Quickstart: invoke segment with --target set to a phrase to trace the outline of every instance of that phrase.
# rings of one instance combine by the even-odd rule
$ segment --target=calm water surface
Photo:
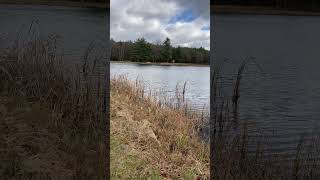
[[[44,38],[51,34],[55,34],[59,36],[58,45],[62,48],[64,53],[68,58],[69,60],[78,61],[84,55],[85,51],[91,42],[94,41],[106,45],[107,34],[108,30],[107,25],[108,20],[106,10],[85,8],[68,7],[48,6],[36,5],[38,6],[30,5],[1,5],[0,6],[0,49],[6,48],[13,39],[17,38],[17,33],[22,33],[26,36],[27,33],[32,22],[34,22],[35,29],[39,36]]]
[[[300,135],[304,134],[308,138],[313,134],[320,134],[320,52],[319,48],[320,42],[320,17],[300,16],[236,15],[219,15],[212,17],[214,20],[213,31],[214,29],[214,55],[216,63],[221,63],[224,59],[228,59],[223,65],[224,89],[223,91],[224,95],[231,95],[232,85],[239,64],[247,57],[254,56],[261,69],[251,63],[247,68],[240,89],[240,118],[241,122],[247,122],[255,125],[250,129],[251,135],[262,134],[269,138],[269,143],[273,146],[272,151],[281,154],[285,154],[291,157],[296,148],[296,143]]]
[[[210,70],[210,66],[169,66],[147,65],[142,65],[131,63],[111,63],[111,75],[126,75],[130,80],[135,81],[137,78],[143,81],[145,86],[149,89],[154,90],[158,90],[162,89],[164,91],[170,96],[175,96],[176,86],[178,83],[182,87],[185,81],[187,82],[186,89],[186,98],[191,105],[194,110],[208,110],[210,91],[209,76]]]

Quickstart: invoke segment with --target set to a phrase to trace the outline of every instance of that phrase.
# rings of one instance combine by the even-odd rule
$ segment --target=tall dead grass
[[[220,92],[222,87],[221,70],[221,65],[216,64],[211,74],[210,119],[210,175],[211,179],[223,180],[236,179],[246,180],[253,179],[319,179],[320,175],[317,169],[318,165],[319,149],[319,137],[315,136],[308,140],[302,136],[297,145],[296,154],[293,159],[286,161],[279,155],[275,154],[271,155],[267,155],[270,150],[270,146],[263,144],[262,138],[250,138],[248,134],[248,125],[244,122],[238,122],[238,110],[240,94],[240,86],[243,74],[250,60],[255,63],[253,59],[247,59],[239,67],[234,86],[233,97],[228,97],[222,96]],[[232,131],[234,126],[238,126],[239,131]]]
[[[169,98],[164,94],[157,92],[147,94],[144,87],[139,81],[133,82],[129,81],[125,76],[116,76],[111,79],[111,139],[113,139],[111,146],[111,170],[113,179],[132,179],[137,178],[146,179],[150,178],[155,179],[191,179],[198,178],[209,179],[209,146],[198,135],[200,126],[201,114],[190,113],[189,111],[186,116],[186,107],[182,102]],[[183,91],[180,93],[176,92],[177,97],[183,102]],[[135,163],[127,163],[133,158]]]
[[[106,163],[108,163],[105,140],[106,134],[105,130],[106,122],[104,104],[105,87],[102,83],[103,78],[86,78],[82,73],[88,69],[85,65],[82,69],[71,65],[66,65],[62,56],[57,53],[57,44],[53,35],[44,40],[32,35],[29,30],[28,39],[20,37],[7,50],[1,57],[0,62],[0,117],[1,121],[0,128],[0,157],[1,161],[0,176],[5,179],[105,179],[107,175]]]

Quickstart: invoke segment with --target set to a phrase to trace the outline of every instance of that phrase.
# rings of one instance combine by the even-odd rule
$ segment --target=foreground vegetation
[[[228,97],[220,96],[221,87],[222,83],[220,65],[216,63],[214,68],[211,72],[211,89],[210,106],[211,110],[210,117],[210,164],[211,179],[222,179],[226,180],[233,179],[239,179],[243,180],[254,179],[316,179],[320,179],[319,166],[319,159],[320,155],[319,142],[320,138],[316,135],[306,138],[302,135],[296,146],[296,154],[292,159],[285,161],[282,156],[277,154],[271,155],[266,154],[271,151],[268,145],[262,143],[269,140],[262,137],[249,138],[248,129],[248,125],[244,122],[240,122],[238,110],[241,86],[242,77],[247,65],[251,63],[255,64],[254,59],[248,59],[241,64],[236,75],[232,98]],[[240,130],[239,132],[231,131],[236,124]]]
[[[0,179],[105,179],[107,170],[105,165],[109,162],[105,144],[107,136],[105,131],[106,121],[103,105],[103,86],[100,81],[80,73],[79,69],[72,66],[67,66],[62,62],[62,57],[57,54],[55,40],[51,38],[44,40],[35,38],[30,41],[25,41],[21,38],[16,40],[12,47],[2,54],[0,60]],[[83,73],[87,70],[89,66],[83,66]]]
[[[135,177],[157,179],[190,179],[203,177],[212,179],[239,180],[272,179],[276,180],[289,179],[319,179],[319,150],[320,138],[316,135],[306,138],[302,135],[297,142],[295,155],[290,159],[286,159],[280,154],[269,154],[271,146],[263,143],[269,140],[262,136],[251,138],[248,132],[250,127],[244,122],[240,122],[238,109],[241,89],[241,82],[248,63],[255,63],[254,59],[248,59],[241,64],[236,75],[233,93],[232,97],[224,97],[220,94],[222,82],[221,73],[218,64],[211,73],[211,87],[210,145],[205,143],[199,135],[207,125],[207,121],[202,121],[197,114],[189,114],[182,102],[178,107],[167,101],[168,97],[159,103],[152,92],[147,97],[143,87],[136,82],[135,84],[121,77],[113,78],[111,82],[111,169],[113,179],[129,179]],[[210,165],[209,167],[207,161],[209,150],[210,152]],[[177,99],[182,99],[183,95],[177,93]],[[232,131],[236,125],[239,131]],[[209,175],[208,166],[211,170]]]
[[[209,146],[199,136],[198,132],[199,126],[202,122],[200,116],[187,114],[186,108],[182,104],[178,105],[175,103],[169,106],[168,101],[161,100],[156,101],[154,94],[146,96],[143,87],[139,82],[135,84],[129,81],[125,77],[119,76],[111,79],[111,95],[110,124],[111,138],[110,142],[111,148],[111,179],[160,179],[164,178],[169,179],[190,179],[199,178],[208,179],[209,175]],[[183,96],[178,94],[178,98]]]

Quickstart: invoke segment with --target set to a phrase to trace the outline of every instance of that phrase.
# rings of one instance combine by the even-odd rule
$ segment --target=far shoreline
[[[107,3],[91,2],[79,2],[64,0],[55,1],[43,0],[28,0],[30,1],[24,0],[0,0],[0,4],[13,5],[42,5],[51,6],[70,7],[88,8],[105,9],[109,9],[109,7]]]
[[[311,11],[295,10],[283,9],[279,9],[270,7],[260,6],[244,6],[224,5],[211,5],[210,8],[211,11],[211,15],[237,15],[271,15],[292,16],[320,16],[320,10],[319,12]]]
[[[126,64],[130,64],[145,65],[162,66],[187,66],[204,67],[208,67],[211,65],[203,64],[187,63],[168,63],[152,62],[142,62],[126,61],[110,61],[111,63]]]

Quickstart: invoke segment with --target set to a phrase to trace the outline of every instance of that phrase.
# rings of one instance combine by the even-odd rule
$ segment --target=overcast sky
[[[155,43],[160,41],[163,42],[166,37],[169,37],[173,46],[202,47],[210,50],[210,13],[209,0],[111,0],[111,12],[110,10],[111,17],[110,21],[111,31],[111,38],[117,41],[124,41],[131,40],[133,41],[141,37],[145,37],[147,41]]]

